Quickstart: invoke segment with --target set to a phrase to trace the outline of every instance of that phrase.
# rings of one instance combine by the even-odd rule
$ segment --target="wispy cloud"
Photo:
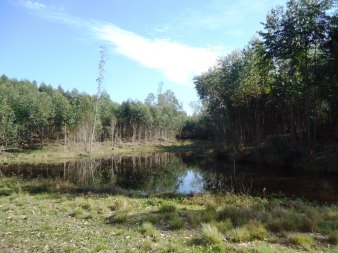
[[[20,1],[21,5],[22,5],[27,8],[31,10],[36,10],[45,9],[47,6],[44,4],[36,1],[26,0],[22,0]]]
[[[137,62],[146,67],[155,69],[161,71],[167,79],[177,83],[192,86],[191,79],[193,75],[199,74],[215,63],[216,60],[220,53],[219,48],[210,48],[194,47],[177,42],[160,39],[149,39],[128,31],[123,30],[111,24],[107,24],[105,25],[93,27],[93,30],[99,39],[109,42],[115,46],[117,52]]]
[[[62,11],[48,9],[46,5],[28,0],[25,0],[22,5],[31,10],[35,10],[39,15],[54,21],[85,30],[85,32],[90,32],[95,39],[107,42],[114,48],[115,52],[137,62],[141,65],[148,68],[154,69],[161,72],[165,78],[173,82],[191,87],[193,88],[192,77],[199,74],[207,69],[214,64],[221,53],[222,49],[218,47],[195,47],[182,43],[158,38],[154,39],[147,38],[138,34],[123,29],[113,24],[100,21],[90,21],[72,16]]]

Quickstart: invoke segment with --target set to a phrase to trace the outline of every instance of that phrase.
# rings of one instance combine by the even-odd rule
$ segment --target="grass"
[[[0,201],[0,252],[42,252],[46,251],[61,252],[225,252],[302,252],[310,251],[333,252],[338,249],[337,240],[338,204],[322,206],[298,200],[278,199],[264,199],[256,197],[229,194],[216,196],[200,195],[187,197],[154,195],[146,197],[134,192],[117,191],[113,194],[79,191],[71,185],[57,181],[36,180],[26,181],[14,178],[0,178]]]
[[[337,230],[330,233],[328,237],[328,242],[335,245],[338,245],[338,228]]]
[[[201,144],[202,141],[197,141],[195,142],[186,140],[184,141],[174,140],[176,141],[150,142],[135,143],[129,142],[118,143],[113,150],[110,142],[96,143],[91,154],[83,150],[80,144],[72,144],[64,145],[60,143],[52,143],[46,144],[38,148],[34,148],[4,147],[0,151],[0,164],[29,164],[52,163],[70,161],[81,158],[90,157],[102,157],[113,154],[117,155],[121,154],[128,155],[132,155],[148,153],[159,151],[164,151],[171,152],[191,150],[196,152],[201,151],[210,150],[211,153],[215,145],[205,141]]]
[[[148,222],[146,222],[142,224],[140,228],[140,232],[145,235],[149,236],[153,238],[157,238],[159,235],[159,231],[153,226],[154,225]]]
[[[306,250],[310,251],[311,250],[314,243],[313,237],[310,235],[305,234],[301,233],[292,233],[288,235],[288,238],[290,242],[296,245],[298,245],[305,249]]]
[[[223,235],[221,234],[216,226],[209,224],[202,224],[202,239],[206,241],[207,244],[218,244],[222,243],[223,239]]]

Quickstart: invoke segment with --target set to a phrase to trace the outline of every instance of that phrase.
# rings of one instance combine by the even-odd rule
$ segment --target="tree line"
[[[170,89],[164,92],[160,90],[157,95],[150,93],[144,102],[131,100],[124,101],[120,104],[113,102],[106,92],[100,92],[96,95],[90,95],[75,89],[71,91],[64,91],[60,85],[56,90],[50,85],[43,83],[39,85],[34,81],[10,79],[4,74],[0,78],[0,145],[23,145],[42,144],[51,140],[62,141],[66,143],[80,143],[85,151],[90,151],[93,131],[95,142],[111,141],[113,146],[116,142],[127,141],[152,141],[171,140],[179,134],[184,125],[186,115],[174,93]]]
[[[284,8],[280,6],[273,9],[268,14],[258,38],[253,39],[243,50],[237,50],[218,60],[217,64],[204,73],[194,78],[194,83],[205,110],[199,116],[192,119],[185,129],[194,135],[209,138],[224,138],[238,146],[248,143],[260,144],[270,136],[283,136],[292,142],[315,143],[318,138],[337,138],[338,128],[338,22],[337,1],[323,0],[289,0]]]

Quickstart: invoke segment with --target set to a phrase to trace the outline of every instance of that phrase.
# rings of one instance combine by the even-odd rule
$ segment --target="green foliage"
[[[140,228],[140,232],[145,235],[149,236],[153,238],[157,238],[155,237],[159,236],[159,231],[150,223],[146,222],[142,224]]]
[[[222,234],[218,231],[217,227],[210,224],[202,224],[202,229],[201,240],[206,244],[212,245],[214,244],[218,245],[221,244],[224,238]]]
[[[110,224],[121,224],[125,223],[128,219],[128,213],[125,211],[121,211],[117,212],[107,218],[107,223]]]
[[[168,216],[167,223],[169,225],[169,229],[172,230],[178,230],[184,228],[184,225],[185,223],[183,219],[177,215],[173,215],[169,217]]]
[[[299,233],[292,233],[288,235],[288,238],[290,242],[296,245],[298,245],[302,247],[306,250],[308,250],[308,251],[312,249],[312,246],[314,242],[313,239],[314,238],[310,235]]]
[[[337,214],[337,205],[319,205],[298,200],[278,199],[263,199],[254,197],[230,195],[206,196],[198,196],[184,197],[185,201],[163,196],[141,196],[133,197],[128,193],[118,195],[93,192],[89,194],[76,192],[68,183],[60,181],[53,182],[40,179],[28,181],[18,178],[0,178],[0,191],[5,193],[0,195],[0,219],[2,247],[43,252],[47,247],[53,251],[62,252],[73,251],[80,248],[85,251],[92,252],[97,250],[123,252],[127,250],[133,251],[168,252],[297,252],[303,250],[323,252],[335,252],[337,240],[337,226],[336,222]],[[291,212],[300,215],[308,215],[311,211],[320,217],[316,220],[330,225],[327,229],[305,234],[297,231],[297,227],[290,231],[278,233],[268,233],[265,228],[272,219],[285,215],[293,220]],[[206,222],[192,229],[189,223],[191,217],[197,213],[215,211],[215,204],[221,205],[236,206],[237,210],[250,208],[256,219],[247,220],[244,224],[233,228],[229,217],[219,221]],[[177,220],[184,226],[174,231],[170,229],[169,222]],[[161,202],[164,206],[177,206],[176,211],[169,207],[165,213],[158,212],[158,206]],[[39,187],[45,191],[38,194],[30,189]],[[156,225],[148,221],[152,219]]]
[[[286,3],[286,8],[280,7],[275,8],[267,15],[263,31],[259,32],[260,38],[252,40],[247,47],[241,51],[237,50],[220,59],[217,64],[204,73],[194,78],[195,87],[200,98],[207,107],[206,112],[210,121],[209,126],[213,128],[212,136],[217,139],[221,137],[232,143],[240,150],[244,143],[252,143],[260,145],[264,142],[265,138],[271,135],[281,135],[286,136],[293,141],[307,138],[308,142],[315,141],[317,136],[324,132],[333,137],[336,133],[338,104],[337,96],[338,92],[337,87],[337,52],[337,5],[333,5],[333,1],[325,0],[306,1],[300,0],[291,0]],[[195,122],[188,122],[186,128],[204,137],[205,133],[201,129],[205,123],[205,115]]]
[[[331,232],[328,237],[328,242],[335,245],[338,245],[338,230],[334,230],[336,231]]]
[[[125,140],[140,141],[147,141],[172,140],[179,135],[187,117],[176,97],[172,91],[168,90],[158,95],[157,101],[143,103],[138,101],[128,100],[119,105],[112,101],[107,93],[100,92],[95,96],[91,96],[85,93],[80,93],[76,89],[66,92],[60,87],[56,89],[43,83],[38,88],[35,81],[31,82],[26,80],[18,81],[14,79],[10,79],[3,75],[0,81],[0,144],[11,144],[26,143],[30,145],[52,139],[57,140],[63,139],[66,141],[71,140],[82,144],[83,151],[88,151],[93,140],[109,140],[113,142]]]
[[[263,225],[259,221],[253,220],[248,223],[242,227],[236,228],[227,232],[229,239],[235,242],[243,242],[255,240],[262,240],[266,238],[268,234],[267,231]]]
[[[166,205],[161,206],[160,210],[159,208],[159,213],[166,214],[175,213],[177,211],[176,206],[172,205],[164,204]]]

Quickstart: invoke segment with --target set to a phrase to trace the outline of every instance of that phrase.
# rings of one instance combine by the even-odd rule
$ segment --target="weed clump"
[[[254,209],[250,208],[246,208],[228,207],[223,208],[225,209],[220,210],[217,214],[217,219],[220,220],[224,220],[229,219],[231,220],[233,225],[238,226],[244,225],[245,224],[249,221],[256,218],[258,216],[258,212]]]
[[[223,236],[219,231],[216,226],[209,224],[202,224],[202,238],[209,244],[214,244],[221,243],[223,239]]]
[[[215,220],[216,220],[216,211],[212,209],[208,208],[207,209],[196,212],[189,215],[189,219],[191,223],[193,226],[197,226],[201,224],[202,223],[209,223]]]
[[[156,238],[159,234],[158,230],[150,223],[148,222],[146,222],[142,224],[140,228],[140,232],[145,235],[149,236],[153,238]]]
[[[231,241],[236,242],[243,242],[250,241],[251,237],[250,233],[247,228],[243,227],[241,228],[237,228],[230,231],[229,230],[228,236]]]
[[[338,230],[334,230],[336,231],[331,232],[328,237],[328,241],[329,243],[337,245],[338,243]]]
[[[70,216],[75,218],[80,219],[84,217],[84,213],[83,209],[78,208],[76,209],[71,213],[70,212]]]
[[[223,242],[223,236],[219,231],[216,226],[209,224],[204,224],[206,223],[202,224],[202,231],[201,236],[194,239],[192,243],[207,246],[213,250],[211,251],[218,252],[224,252],[225,248]]]
[[[293,244],[300,246],[306,250],[308,250],[308,251],[312,249],[312,246],[314,242],[312,236],[306,234],[300,233],[292,233],[287,236],[289,241]]]
[[[107,223],[110,224],[122,224],[126,222],[128,218],[128,213],[123,211],[119,212],[118,212],[112,215],[107,218]]]
[[[174,230],[178,230],[183,228],[184,226],[184,220],[177,215],[175,215],[171,217],[170,218],[167,222],[169,226],[169,229]]]
[[[233,227],[232,221],[229,219],[225,219],[227,220],[221,221],[216,223],[215,221],[214,225],[219,229],[220,232],[225,233],[232,229]]]
[[[268,234],[267,231],[260,221],[252,220],[247,224],[239,228],[234,229],[228,232],[228,235],[229,239],[235,242],[242,242],[251,241],[256,239],[258,240],[262,240],[267,237]]]
[[[168,205],[166,204],[160,207],[162,208],[159,209],[159,213],[164,214],[168,214],[175,213],[177,209],[176,210],[176,206],[172,205]]]

